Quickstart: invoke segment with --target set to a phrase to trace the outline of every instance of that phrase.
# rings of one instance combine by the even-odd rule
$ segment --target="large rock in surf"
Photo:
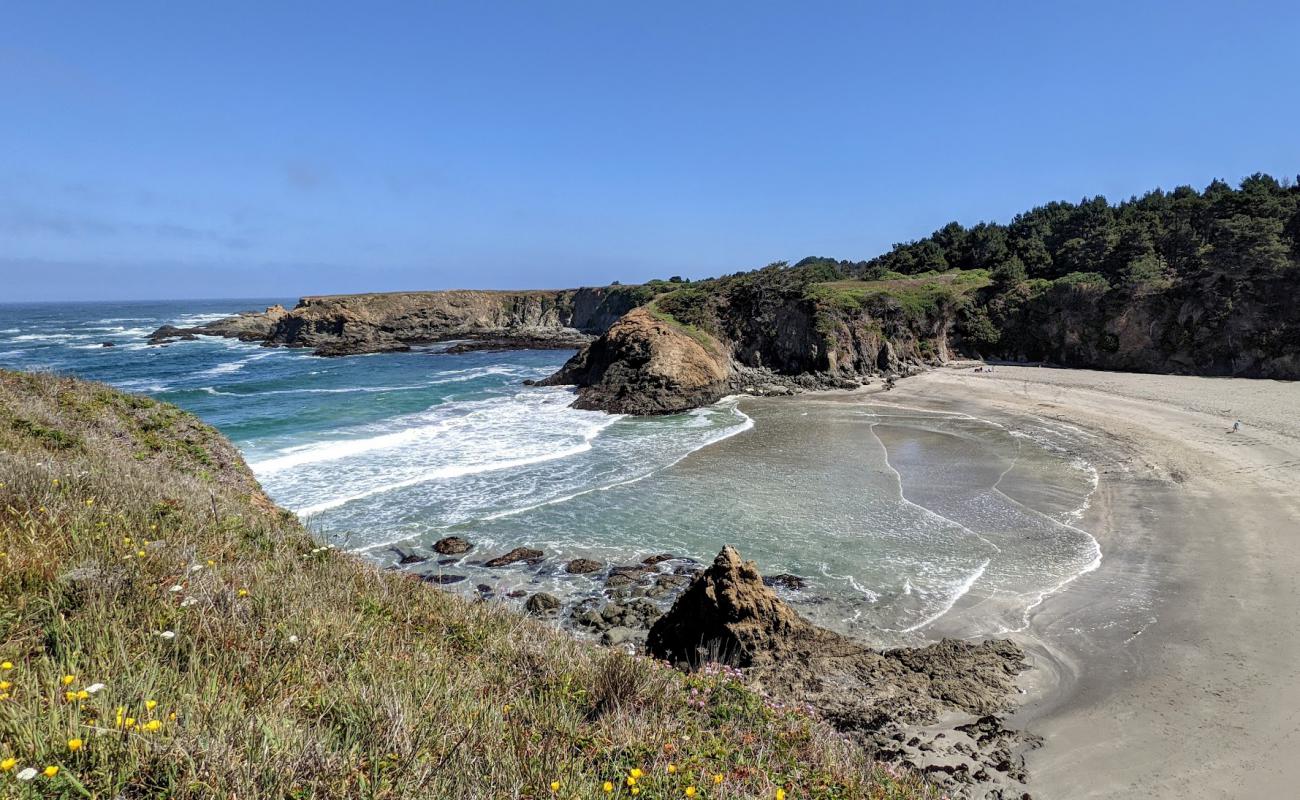
[[[676,413],[715,402],[728,392],[731,373],[730,360],[721,344],[707,334],[691,332],[672,322],[655,316],[649,309],[642,307],[630,311],[593,342],[567,362],[559,372],[542,382],[546,385],[576,384],[579,388],[575,408],[634,414],[655,414]]]

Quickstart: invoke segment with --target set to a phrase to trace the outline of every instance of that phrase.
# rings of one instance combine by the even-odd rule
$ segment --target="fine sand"
[[[902,381],[895,390],[861,399],[867,402],[897,403],[977,414],[1012,426],[1026,414],[1076,426],[1086,434],[1088,457],[1099,470],[1099,486],[1080,525],[1101,540],[1103,562],[1033,609],[1029,629],[1014,635],[1030,652],[1034,668],[1023,676],[1024,704],[1009,723],[1044,737],[1043,747],[1028,754],[1029,788],[1035,798],[1300,797],[1300,383],[998,366],[992,373],[947,368]],[[1244,423],[1240,432],[1229,433],[1236,418]]]

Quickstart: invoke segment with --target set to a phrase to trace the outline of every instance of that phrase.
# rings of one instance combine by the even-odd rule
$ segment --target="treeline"
[[[841,263],[845,272],[868,279],[892,273],[908,275],[953,269],[986,269],[1001,289],[1030,279],[1055,280],[1066,278],[1080,282],[1101,282],[1111,287],[1165,287],[1190,282],[1210,291],[1260,278],[1270,278],[1300,265],[1300,185],[1259,173],[1243,180],[1237,189],[1218,179],[1201,191],[1185,185],[1168,192],[1156,190],[1113,206],[1101,195],[1074,203],[1052,202],[1016,216],[1009,224],[981,223],[968,228],[954,222],[917,241],[896,244],[890,252],[866,262]]]

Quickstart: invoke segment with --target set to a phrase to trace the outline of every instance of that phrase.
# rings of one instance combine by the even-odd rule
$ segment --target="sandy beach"
[[[1300,611],[1300,384],[1242,379],[1221,379],[999,366],[992,373],[949,368],[907,379],[892,392],[871,396],[870,402],[898,403],[977,414],[1013,426],[1027,414],[1071,425],[1091,434],[1088,456],[1100,471],[1098,489],[1080,524],[1102,542],[1103,562],[1033,609],[1028,629],[1014,635],[1030,653],[1034,668],[1023,676],[1024,703],[1010,723],[1044,737],[1044,745],[1028,756],[1033,797],[1293,797],[1300,775]],[[1243,429],[1229,432],[1238,418]]]

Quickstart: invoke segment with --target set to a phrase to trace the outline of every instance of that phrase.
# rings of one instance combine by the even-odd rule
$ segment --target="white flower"
[[[287,638],[290,644],[297,644],[300,638],[296,635],[291,635]]]
[[[189,607],[195,605],[198,601],[196,597],[190,596],[183,599],[180,604],[180,607]]]
[[[166,640],[171,640],[175,638],[176,634],[172,630],[167,630],[157,634],[162,638]]]
[[[17,773],[17,779],[23,781],[29,781],[34,779],[37,774],[37,770],[32,767],[28,767]]]
[[[107,687],[102,683],[95,683],[86,687],[85,691],[93,695]]]
[[[203,569],[203,565],[196,564],[191,566],[189,572],[193,573],[197,572]]]
[[[169,591],[173,593],[177,593],[183,591],[183,587],[178,584],[170,587]]]

